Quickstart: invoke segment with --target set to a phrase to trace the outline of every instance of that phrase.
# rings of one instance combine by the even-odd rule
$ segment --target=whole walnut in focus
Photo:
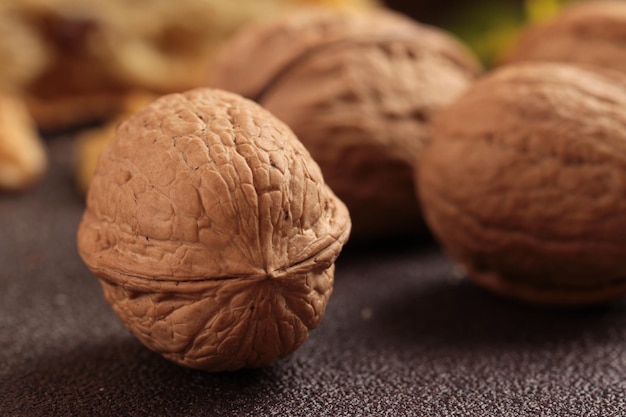
[[[201,89],[159,98],[121,124],[112,142],[103,151],[88,192],[87,207],[78,232],[78,247],[83,260],[100,279],[106,298],[130,331],[148,347],[185,366],[213,371],[263,366],[296,350],[321,320],[333,286],[334,262],[350,232],[350,218],[345,206],[324,183],[319,168],[290,129],[258,105],[233,94],[215,90]]]
[[[320,8],[287,14],[278,19],[247,28],[225,45],[215,64],[211,85],[238,93],[255,100],[291,127],[319,164],[329,185],[349,207],[353,223],[353,238],[364,240],[405,235],[416,235],[423,227],[414,190],[412,164],[428,139],[429,120],[435,112],[458,96],[472,81],[479,71],[476,59],[466,48],[446,33],[417,23],[401,15],[386,11],[344,13]]]
[[[618,72],[594,72],[566,64],[546,63],[529,63],[504,67],[478,81],[460,98],[438,114],[433,126],[433,141],[422,154],[418,168],[418,189],[427,222],[450,256],[463,266],[472,280],[498,293],[531,302],[556,304],[583,304],[599,302],[622,296],[626,291],[626,146],[626,76]]]
[[[594,1],[577,2],[562,9],[560,13],[553,18],[545,22],[532,25],[522,32],[519,38],[513,45],[504,58],[504,63],[510,63],[530,61],[550,61],[577,64],[592,65],[607,69],[613,69],[626,73],[626,2],[619,0],[600,0]]]

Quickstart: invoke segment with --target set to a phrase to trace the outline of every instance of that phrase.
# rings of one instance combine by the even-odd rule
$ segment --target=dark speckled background
[[[295,416],[626,416],[626,301],[598,308],[579,310],[556,310],[532,307],[495,297],[456,276],[452,265],[433,243],[400,242],[367,248],[347,247],[337,263],[335,290],[322,323],[298,351],[268,368],[212,375],[176,366],[143,347],[125,330],[103,298],[99,284],[80,261],[75,248],[75,233],[83,208],[83,201],[73,189],[72,142],[67,136],[48,140],[53,165],[43,183],[29,193],[0,196],[0,416],[254,416],[258,415]],[[410,2],[395,2],[398,8],[408,7]]]

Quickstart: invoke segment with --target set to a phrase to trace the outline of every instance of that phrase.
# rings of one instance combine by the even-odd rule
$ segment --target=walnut
[[[327,183],[349,207],[354,226],[352,236],[361,240],[402,235],[414,235],[422,226],[414,191],[412,163],[428,138],[427,128],[431,117],[439,108],[453,100],[468,86],[480,69],[476,60],[465,47],[445,33],[391,12],[341,12],[318,9],[288,14],[276,20],[248,28],[226,45],[215,65],[211,85],[239,93],[257,101],[290,126],[320,165]]]
[[[418,188],[427,222],[450,256],[462,265],[472,280],[498,293],[530,302],[573,305],[600,302],[618,297],[626,292],[626,197],[626,121],[623,110],[626,105],[626,77],[618,72],[596,72],[567,64],[547,63],[529,63],[503,67],[476,83],[460,98],[440,113],[433,125],[433,141],[423,153],[418,169]]]
[[[617,0],[602,0],[575,3],[565,8],[551,20],[531,26],[524,30],[504,59],[505,63],[511,63],[525,61],[550,61],[590,65],[626,72],[626,9],[626,2]]]
[[[182,94],[167,95],[154,101],[121,124],[113,140],[102,153],[87,195],[87,207],[78,232],[78,249],[88,267],[100,278],[106,299],[131,332],[149,348],[184,366],[214,371],[263,366],[294,351],[320,322],[333,287],[334,261],[348,237],[351,223],[347,209],[325,184],[318,166],[290,129],[258,105],[231,93],[199,88]]]
[[[35,125],[28,112],[27,108],[19,97],[6,94],[0,94],[0,189],[11,191],[18,191],[23,190],[37,183],[42,177],[48,165],[46,150],[40,138]]]

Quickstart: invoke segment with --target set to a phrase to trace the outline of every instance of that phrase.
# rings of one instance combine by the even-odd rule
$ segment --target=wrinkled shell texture
[[[440,113],[434,125],[433,142],[424,153],[419,168],[419,191],[427,221],[450,255],[460,263],[474,280],[497,292],[521,299],[543,303],[566,304],[592,303],[616,297],[626,291],[626,198],[626,121],[623,111],[626,105],[626,79],[617,72],[601,74],[566,65],[554,64],[526,64],[502,69],[478,82],[460,99]]]
[[[120,125],[115,138],[102,154],[88,193],[86,210],[78,234],[79,252],[88,266],[101,280],[106,297],[125,324],[146,346],[183,365],[213,371],[262,366],[294,351],[319,323],[332,290],[334,262],[350,232],[350,220],[346,207],[325,184],[318,166],[287,127],[255,103],[219,90],[200,89],[160,98]]]
[[[215,68],[213,85],[245,95],[257,101],[290,126],[320,165],[327,183],[349,207],[353,223],[353,238],[371,238],[413,234],[420,230],[421,221],[414,189],[412,163],[428,138],[427,127],[432,114],[458,96],[480,71],[474,57],[458,42],[446,34],[390,12],[341,13],[318,10],[291,14],[268,24],[258,26],[242,33],[224,51]]]
[[[620,0],[608,1],[587,1],[573,4],[551,21],[533,26],[525,31],[505,58],[508,63],[524,61],[550,61],[591,65],[626,72],[626,2]]]

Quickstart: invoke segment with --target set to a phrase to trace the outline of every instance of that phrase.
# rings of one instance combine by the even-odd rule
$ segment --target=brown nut
[[[474,281],[498,293],[530,302],[573,305],[600,302],[621,296],[626,292],[626,197],[626,120],[623,110],[626,105],[626,78],[619,72],[598,73],[565,64],[530,63],[504,67],[479,81],[454,103],[439,113],[433,128],[433,142],[423,153],[418,169],[419,191],[426,220],[451,257],[461,264]]]
[[[430,117],[442,106],[450,102],[467,87],[479,70],[477,62],[467,49],[445,33],[390,12],[341,12],[318,9],[288,14],[277,20],[249,28],[227,45],[215,65],[212,85],[242,94],[257,101],[290,126],[320,165],[327,183],[349,207],[353,223],[353,238],[365,239],[416,234],[422,226],[414,191],[412,163],[428,138],[427,128]]]
[[[332,290],[334,262],[349,235],[350,221],[346,207],[325,184],[319,168],[289,128],[256,104],[230,93],[207,89],[161,97],[120,125],[114,139],[101,155],[87,198],[87,207],[78,232],[78,248],[86,264],[100,278],[106,298],[130,331],[151,349],[173,361],[190,367],[214,371],[263,366],[296,350],[319,323]]]
[[[626,2],[619,0],[602,0],[594,1],[577,2],[565,8],[552,20],[534,25],[523,31],[520,37],[514,44],[504,59],[505,63],[510,63],[526,61],[548,61],[592,65],[626,72],[626,6]]]

